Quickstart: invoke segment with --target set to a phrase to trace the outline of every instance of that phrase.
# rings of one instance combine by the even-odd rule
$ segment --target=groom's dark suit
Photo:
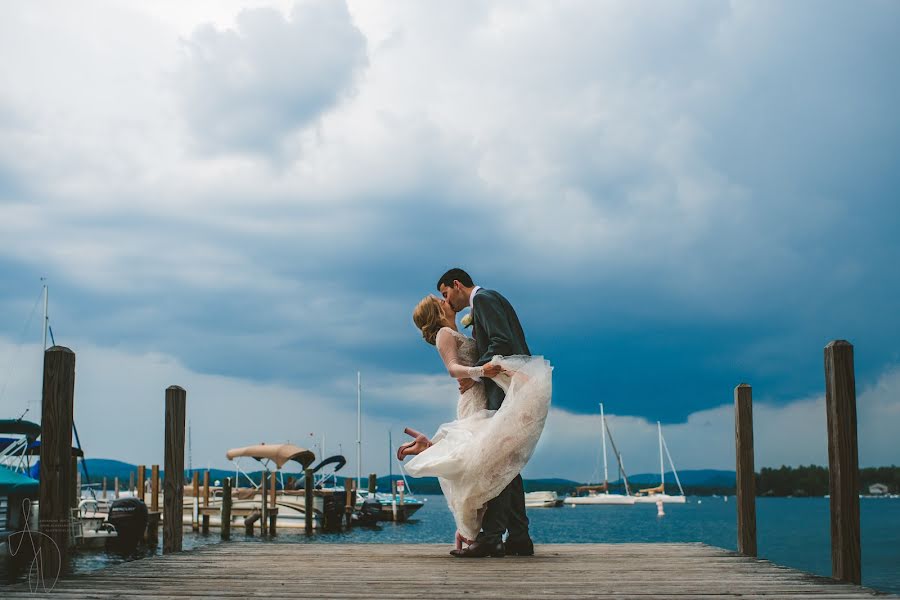
[[[472,303],[473,329],[477,349],[480,357],[476,365],[485,365],[493,356],[530,355],[523,329],[511,304],[499,292],[483,289],[476,290]],[[505,530],[509,531],[509,542],[514,543],[529,540],[528,521],[525,508],[523,482],[520,474],[495,498],[488,502],[478,542],[489,544],[499,543]],[[504,391],[489,378],[484,380],[488,409],[495,410],[500,408],[505,397]]]

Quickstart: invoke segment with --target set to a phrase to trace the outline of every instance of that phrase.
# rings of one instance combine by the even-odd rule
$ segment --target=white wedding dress
[[[505,371],[493,379],[507,394],[499,410],[486,410],[486,398],[483,383],[478,383],[459,396],[456,421],[441,425],[432,439],[433,445],[411,459],[405,468],[414,477],[437,476],[461,536],[474,541],[480,530],[486,502],[497,496],[521,471],[530,458],[543,429],[551,398],[551,364],[539,356],[498,357],[490,362],[500,364]],[[436,346],[452,377],[482,377],[483,367],[472,367],[478,357],[474,340],[446,326],[437,333]]]

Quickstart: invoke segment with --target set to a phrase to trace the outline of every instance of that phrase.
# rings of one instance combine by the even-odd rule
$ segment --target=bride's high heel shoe
[[[404,432],[416,439],[400,446],[397,451],[397,458],[401,461],[408,455],[417,455],[432,445],[430,440],[425,435],[410,428],[405,428]]]

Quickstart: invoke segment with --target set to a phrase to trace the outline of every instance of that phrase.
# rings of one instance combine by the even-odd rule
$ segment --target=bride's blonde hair
[[[439,301],[434,296],[430,295],[424,298],[418,303],[413,312],[413,321],[420,330],[425,341],[432,345],[436,344],[436,336],[438,332],[444,325],[444,318]]]

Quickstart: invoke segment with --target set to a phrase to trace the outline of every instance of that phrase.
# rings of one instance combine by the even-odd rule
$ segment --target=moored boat
[[[660,502],[665,503],[686,503],[686,498],[673,462],[662,433],[660,422],[658,420],[658,436],[660,463],[660,484],[655,487],[640,489],[635,497],[635,503],[645,503],[656,504]],[[665,470],[663,458],[663,450],[669,460],[670,465],[681,495],[666,494],[665,490]]]
[[[525,493],[525,504],[526,508],[551,508],[561,506],[563,501],[555,491],[536,491]]]

